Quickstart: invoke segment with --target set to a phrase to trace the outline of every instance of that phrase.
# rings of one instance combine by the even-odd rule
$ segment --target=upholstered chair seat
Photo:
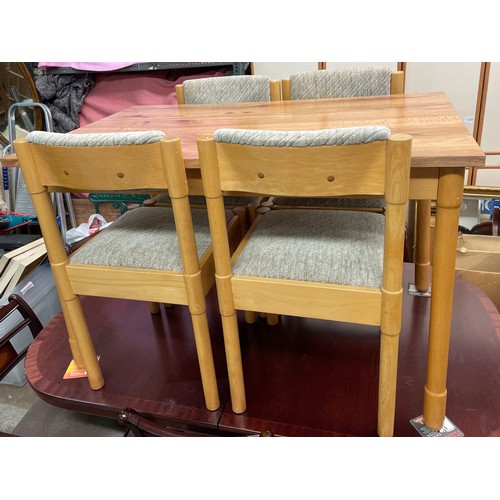
[[[168,207],[157,207],[147,208],[141,207],[127,212],[103,230],[78,250],[70,256],[70,263],[75,264],[166,270],[177,272],[182,272],[182,262],[174,220],[173,209]],[[211,240],[207,214],[206,210],[192,208],[191,212],[198,256],[200,260],[211,245]],[[226,211],[226,217],[228,221],[235,215],[230,211]]]
[[[301,211],[291,209],[271,211],[264,216],[233,267],[233,275],[256,276],[271,278],[378,288],[382,284],[384,244],[384,218],[381,214],[344,211],[313,210]]]

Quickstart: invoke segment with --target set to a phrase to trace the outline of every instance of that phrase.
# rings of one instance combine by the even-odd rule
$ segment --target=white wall
[[[264,75],[268,76],[272,79],[279,79],[288,78],[291,74],[309,71],[313,71],[318,69],[318,62],[253,62],[253,72],[257,75]]]
[[[491,63],[490,72],[482,135],[480,144],[484,152],[493,151],[500,151],[500,63]],[[500,186],[500,169],[478,169],[476,185],[489,185]],[[500,166],[500,155],[488,155],[486,158],[487,165],[491,165]]]
[[[326,69],[340,69],[356,67],[388,67],[392,69],[390,70],[397,71],[397,62],[326,62]]]
[[[473,132],[481,63],[443,62],[408,62],[406,66],[406,82],[405,93],[444,91],[471,133]]]

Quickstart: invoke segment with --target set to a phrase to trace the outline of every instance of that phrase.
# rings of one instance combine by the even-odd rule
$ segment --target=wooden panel
[[[44,185],[58,191],[67,190],[75,190],[81,192],[120,191],[144,189],[167,189],[167,183],[166,176],[159,151],[160,143],[139,146],[97,147],[79,148],[75,154],[75,148],[63,147],[53,147],[49,148],[37,145],[32,145],[32,149],[36,159],[37,170],[40,182]],[[17,154],[21,159],[21,153],[26,154],[21,147],[24,143],[16,145]],[[118,148],[123,156],[123,161],[117,164]],[[29,186],[29,175],[24,175]],[[145,164],[149,168],[140,168]]]
[[[187,300],[182,273],[170,273],[163,271],[146,270],[142,271],[134,269],[132,273],[130,269],[108,268],[103,266],[95,267],[69,264],[67,270],[74,294],[89,295],[116,298],[126,298],[133,297],[138,300],[149,301],[161,301],[163,296],[166,303],[172,302],[182,304],[187,304]],[[167,282],[168,273],[170,276]]]
[[[350,146],[335,146],[316,148],[291,148],[278,151],[272,147],[257,147],[217,143],[220,170],[221,186],[224,191],[244,191],[268,195],[307,196],[339,196],[353,194],[362,195],[366,194],[379,195],[384,194],[385,172],[385,142],[373,142],[375,143]],[[273,168],[269,170],[265,168],[271,158],[273,162]],[[357,191],[353,193],[353,185]],[[279,152],[280,158],[275,157]]]
[[[234,304],[236,309],[260,311],[266,312],[270,310],[275,313],[290,315],[304,316],[321,319],[334,319],[340,321],[352,321],[361,324],[375,325],[380,323],[380,308],[381,298],[380,289],[370,289],[358,287],[345,287],[337,285],[302,283],[298,281],[272,280],[264,278],[242,277],[236,276],[231,279],[234,295]]]
[[[437,191],[438,171],[435,169],[427,169],[424,168],[420,169],[412,169],[410,172],[410,194],[409,198],[413,200],[435,200],[437,197]]]

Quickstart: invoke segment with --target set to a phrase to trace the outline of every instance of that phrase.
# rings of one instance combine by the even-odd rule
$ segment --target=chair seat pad
[[[376,213],[327,210],[288,210],[284,209],[271,211],[265,214],[233,268],[234,275],[243,276],[252,276],[378,288],[382,283],[383,265],[384,215]]]
[[[147,269],[168,270],[182,272],[182,263],[172,209],[168,207],[140,207],[125,213],[70,256],[70,264],[79,264]],[[191,209],[198,255],[200,259],[210,246],[211,242],[207,211],[203,209]],[[233,215],[229,210],[226,214],[228,219]]]
[[[376,198],[316,198],[278,197],[273,199],[274,205],[281,206],[292,206],[315,207],[344,207],[348,208],[352,207],[357,208],[385,208],[385,200]]]

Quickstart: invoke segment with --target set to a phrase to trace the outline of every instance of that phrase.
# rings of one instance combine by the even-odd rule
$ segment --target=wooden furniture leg
[[[90,387],[94,390],[98,390],[104,386],[104,380],[99,363],[81,306],[79,298],[73,294],[73,298],[65,297],[62,300],[66,302],[64,307],[67,312],[71,324],[75,334],[77,341],[85,366]]]
[[[79,368],[85,368],[85,366],[77,341],[70,318],[68,313],[65,309],[65,302],[60,300],[61,304],[61,308],[65,319],[66,325],[68,332],[68,339],[70,348],[75,365]]]
[[[430,224],[431,204],[431,200],[419,200],[417,203],[416,245],[415,258],[415,288],[420,292],[427,292],[430,286]]]
[[[98,390],[104,386],[104,379],[80,302],[79,297],[74,294],[66,271],[68,260],[66,253],[62,245],[54,248],[47,244],[47,250],[55,283],[57,288],[62,310],[67,325],[70,346],[75,363],[80,367],[85,366],[90,387],[94,390]],[[44,223],[40,222],[45,241],[52,239],[61,238],[60,232],[54,214],[51,200],[45,190],[31,195],[37,214],[48,214]]]
[[[381,334],[380,339],[379,394],[378,405],[378,422],[377,429],[379,436],[389,437],[394,435],[394,426],[396,399],[399,336],[401,331],[403,290],[402,285],[405,228],[399,225],[398,221],[404,220],[405,216],[408,193],[404,192],[395,184],[386,186],[386,224],[385,228],[384,269],[393,269],[391,273],[384,272],[382,287],[382,305],[380,327]],[[393,141],[388,144],[389,161],[393,158],[405,158],[409,165],[411,152],[409,143],[400,143]],[[408,185],[409,179],[405,176],[397,179],[404,185]]]
[[[433,259],[433,287],[430,312],[430,325],[427,368],[427,375],[424,396],[423,418],[426,426],[431,429],[438,430],[442,428],[445,416],[447,392],[446,387],[454,283],[456,255],[456,242],[460,208],[462,202],[463,188],[464,168],[440,169],[438,189],[435,236]]]

